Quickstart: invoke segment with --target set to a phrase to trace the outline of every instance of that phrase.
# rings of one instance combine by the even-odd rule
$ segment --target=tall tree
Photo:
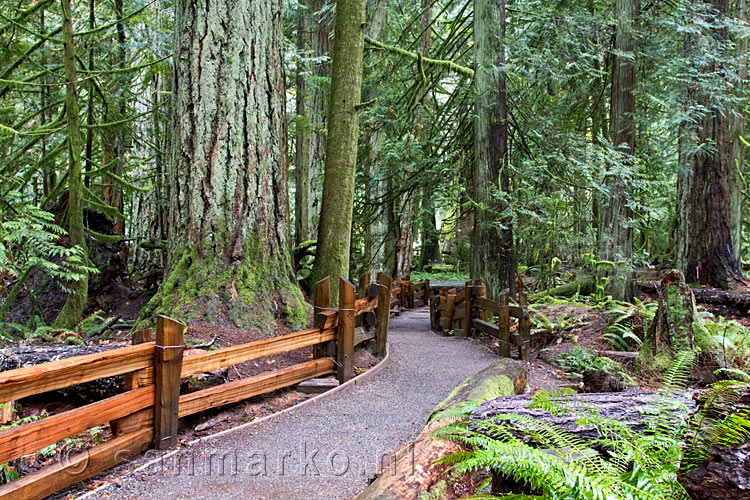
[[[329,102],[328,134],[322,204],[314,268],[311,274],[313,283],[327,276],[332,276],[332,299],[337,297],[338,281],[336,276],[349,276],[349,264],[358,136],[358,108],[361,96],[363,49],[366,14],[365,0],[338,0],[336,7],[332,64],[331,91]]]
[[[496,296],[506,288],[514,293],[517,264],[515,253],[511,217],[506,214],[508,206],[505,196],[509,191],[508,134],[508,113],[506,89],[505,53],[506,8],[504,0],[474,0],[474,44],[476,97],[475,102],[473,198],[474,202],[474,230],[472,238],[471,275],[472,279],[481,279],[487,282],[489,296]]]
[[[167,273],[159,291],[142,313],[142,318],[157,309],[191,321],[217,321],[225,318],[240,327],[273,327],[278,316],[298,325],[307,319],[300,290],[295,284],[290,259],[290,230],[287,187],[287,140],[280,1],[223,0],[207,3],[182,0],[176,5],[172,158],[166,172],[169,206]]]
[[[745,124],[746,118],[743,104],[736,106],[730,115],[731,165],[733,169],[730,185],[730,204],[732,208],[730,216],[730,231],[733,252],[740,263],[742,255],[742,223],[744,204],[744,198],[742,177],[745,171],[745,145],[741,138],[744,138],[746,128]],[[736,78],[734,83],[735,93],[741,98],[746,89],[746,82],[748,78],[748,49],[750,41],[743,33],[735,41]],[[748,6],[746,0],[736,0],[734,18],[745,26],[748,21]]]
[[[640,9],[640,0],[616,0],[615,16],[617,25],[612,66],[612,81],[611,86],[609,135],[613,146],[620,155],[604,175],[607,192],[605,205],[602,210],[599,231],[599,260],[625,263],[607,271],[609,282],[608,291],[615,300],[625,301],[632,300],[636,292],[631,263],[633,252],[633,231],[632,224],[633,212],[630,207],[631,193],[628,189],[635,150],[635,121],[636,47],[634,33],[634,28]]]
[[[303,60],[298,62],[296,80],[296,114],[295,207],[295,241],[297,245],[315,237],[321,208],[322,185],[326,143],[326,103],[327,87],[324,82],[330,75],[330,49],[331,16],[324,7],[327,3],[323,0],[309,0],[301,3],[297,15],[297,47]]]
[[[68,194],[66,214],[68,233],[71,246],[77,246],[83,249],[85,254],[86,244],[83,217],[83,190],[81,166],[82,146],[82,137],[80,129],[79,104],[77,85],[76,55],[72,22],[71,0],[62,0],[60,4],[62,11],[62,30],[66,96],[65,105],[67,124],[68,170]],[[78,321],[84,309],[88,292],[88,275],[84,269],[78,280],[72,281],[66,302],[54,321],[54,326],[64,328],[72,328]]]
[[[680,136],[675,242],[677,265],[688,279],[724,289],[732,287],[741,277],[737,258],[733,250],[730,228],[731,224],[731,183],[736,168],[731,163],[728,115],[725,100],[721,94],[728,90],[716,90],[716,79],[723,82],[727,73],[726,62],[728,31],[725,20],[728,12],[728,0],[710,0],[708,9],[697,11],[695,15],[702,26],[707,26],[711,34],[702,41],[693,35],[686,38],[686,52],[704,49],[693,44],[709,43],[708,50],[716,51],[718,57],[705,58],[702,53],[688,59],[703,79],[689,84],[686,93],[686,106],[694,110],[694,117],[682,124]]]

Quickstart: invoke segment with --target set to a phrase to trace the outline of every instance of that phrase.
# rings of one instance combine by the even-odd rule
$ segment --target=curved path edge
[[[386,354],[381,361],[363,373],[332,389],[296,404],[278,411],[274,413],[216,433],[200,437],[187,442],[184,446],[189,447],[209,441],[262,423],[281,416],[293,410],[297,410],[305,406],[334,395],[350,386],[356,386],[358,382],[362,383],[382,370],[390,359],[390,343],[386,343]],[[128,472],[124,476],[130,476],[142,472],[167,458],[174,456],[181,451],[182,446],[178,446],[164,455],[149,461]],[[82,500],[92,498],[110,488],[115,487],[113,482],[106,483],[84,494],[73,497],[73,500]]]

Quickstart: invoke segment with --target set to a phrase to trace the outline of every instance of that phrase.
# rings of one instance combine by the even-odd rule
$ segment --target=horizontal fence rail
[[[339,307],[330,308],[330,277],[315,285],[315,327],[285,335],[209,351],[185,354],[182,324],[165,316],[158,316],[155,340],[150,329],[133,333],[131,346],[66,359],[0,373],[0,401],[17,401],[23,398],[118,375],[124,376],[122,392],[112,397],[39,420],[0,431],[0,464],[14,460],[108,422],[114,438],[1,486],[0,500],[39,499],[101,472],[150,447],[165,449],[176,444],[178,419],[193,414],[294,385],[309,379],[334,373],[342,384],[354,376],[353,358],[355,345],[372,340],[377,355],[385,354],[394,280],[380,272],[375,283],[370,283],[370,274],[363,275],[356,288],[345,278],[339,279]],[[310,346],[313,346],[313,360],[181,395],[180,386],[183,378]]]

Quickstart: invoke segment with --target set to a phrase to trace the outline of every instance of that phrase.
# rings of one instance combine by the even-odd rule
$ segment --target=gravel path
[[[383,369],[365,381],[349,386],[334,394],[267,420],[182,449],[179,457],[167,458],[143,472],[125,477],[120,488],[109,488],[98,494],[97,498],[150,499],[334,500],[350,498],[365,488],[371,475],[378,470],[379,460],[418,435],[432,410],[462,380],[487,366],[497,359],[488,349],[471,340],[440,337],[429,332],[429,312],[422,308],[392,319],[389,333],[390,357]]]

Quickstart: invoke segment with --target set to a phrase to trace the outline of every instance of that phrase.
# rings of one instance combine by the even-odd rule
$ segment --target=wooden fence
[[[441,288],[432,290],[430,294],[430,308],[431,328],[436,331],[453,331],[460,336],[471,337],[476,329],[499,339],[500,354],[504,357],[511,357],[511,347],[518,347],[518,359],[528,360],[531,327],[527,304],[527,295],[523,292],[519,293],[518,305],[510,305],[508,295],[504,294],[497,300],[488,300],[486,283],[479,281],[474,284],[468,280],[463,288]],[[496,314],[496,324],[489,322],[489,313]],[[517,328],[511,332],[511,322],[515,318]]]
[[[296,384],[305,380],[335,372],[341,384],[353,378],[353,355],[355,345],[374,338],[378,354],[385,354],[391,303],[392,279],[381,273],[374,284],[362,279],[357,290],[345,277],[339,280],[339,308],[330,308],[330,277],[316,284],[315,327],[286,335],[210,351],[185,354],[182,324],[165,316],[158,316],[155,340],[151,329],[134,333],[132,346],[81,356],[0,373],[0,401],[11,401],[108,377],[124,375],[123,392],[107,399],[4,430],[0,432],[0,464],[14,460],[92,428],[109,423],[114,438],[75,455],[69,456],[0,487],[0,500],[39,499],[101,472],[150,447],[165,449],[176,445],[178,419],[202,411]],[[180,396],[180,383],[182,378],[309,346],[313,346],[313,360]]]

